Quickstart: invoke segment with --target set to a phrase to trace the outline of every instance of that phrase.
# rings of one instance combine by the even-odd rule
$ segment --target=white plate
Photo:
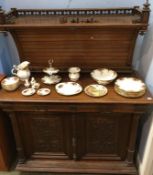
[[[58,75],[52,75],[50,76],[45,76],[41,79],[44,84],[49,84],[47,85],[56,84],[60,82],[62,78]]]
[[[79,93],[83,90],[80,84],[73,82],[62,82],[64,83],[60,83],[55,86],[55,88],[57,92],[58,93],[62,95],[68,96],[75,95]]]
[[[116,80],[115,85],[117,85],[120,89],[125,91],[128,92],[139,92],[145,89],[145,84],[139,79],[132,77],[122,77],[124,78],[120,78]]]
[[[107,88],[105,86],[96,84],[92,84],[90,85],[85,87],[84,92],[88,95],[92,97],[101,97],[107,94],[108,92]]]
[[[37,95],[44,96],[48,95],[49,93],[50,95],[51,90],[48,88],[42,88],[37,90]]]
[[[26,96],[30,96],[34,94],[36,91],[36,90],[32,88],[29,88],[22,90],[22,93],[21,91],[22,95]]]

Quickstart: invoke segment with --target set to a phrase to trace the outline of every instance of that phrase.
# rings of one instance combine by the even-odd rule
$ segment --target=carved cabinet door
[[[110,113],[85,113],[81,114],[81,113],[76,116],[76,137],[75,135],[76,141],[76,157],[78,160],[80,159],[111,160],[124,160],[126,157],[129,138],[131,119],[132,119],[130,114]]]
[[[71,118],[69,114],[70,113],[62,113],[32,112],[25,112],[23,113],[18,114],[17,112],[16,117],[18,124],[20,135],[21,141],[19,142],[22,142],[24,155],[26,159],[37,158],[41,159],[45,158],[50,159],[70,159],[72,158],[71,127]]]

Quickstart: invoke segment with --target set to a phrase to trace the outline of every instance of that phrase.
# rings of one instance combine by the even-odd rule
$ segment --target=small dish
[[[96,69],[91,72],[91,77],[96,81],[97,81],[98,84],[106,85],[113,81],[117,76],[117,72],[114,72],[116,71],[109,69],[104,68],[100,69]]]
[[[30,96],[34,94],[35,94],[36,90],[32,88],[29,88],[22,90],[22,93],[21,91],[22,95],[26,96]]]
[[[40,80],[45,84],[49,84],[47,85],[55,84],[59,83],[62,79],[59,75],[54,75],[50,76],[45,76]]]
[[[100,97],[105,96],[108,92],[108,90],[105,86],[97,84],[93,84],[86,86],[84,90],[84,91],[88,96],[95,97]]]
[[[49,95],[51,91],[49,88],[42,88],[37,90],[37,95],[44,96]]]
[[[55,86],[55,88],[57,92],[58,93],[62,95],[69,96],[79,94],[81,92],[82,92],[83,89],[81,85],[75,82],[62,82],[64,83],[60,83]]]
[[[134,98],[139,97],[143,95],[144,95],[144,94],[146,90],[146,86],[140,79],[132,77],[122,77],[124,78],[120,78],[116,80],[114,88],[117,93],[122,96],[127,97]]]

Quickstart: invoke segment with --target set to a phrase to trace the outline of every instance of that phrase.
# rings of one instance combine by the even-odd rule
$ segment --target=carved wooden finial
[[[150,13],[150,7],[149,0],[146,0],[146,2],[143,6],[142,14],[141,18],[141,22],[147,25],[146,26],[145,28],[144,26],[141,32],[142,34],[147,30],[148,24]]]
[[[17,9],[18,8],[11,8],[11,11],[13,15],[17,17],[18,16]]]
[[[0,24],[4,24],[5,22],[5,13],[1,6],[0,7]]]
[[[144,4],[143,11],[150,11],[150,10],[149,6],[150,8],[149,0],[146,0],[146,3]]]

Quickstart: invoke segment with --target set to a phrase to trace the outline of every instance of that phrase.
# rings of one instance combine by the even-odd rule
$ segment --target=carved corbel
[[[150,14],[150,7],[149,0],[146,0],[146,2],[143,6],[143,8],[141,18],[141,23],[145,24],[147,25],[143,27],[139,33],[140,35],[144,35],[148,27],[148,23]]]
[[[143,7],[142,14],[142,22],[147,24],[149,19],[150,11],[150,7],[149,0],[146,0],[146,2]]]
[[[0,7],[0,24],[5,24],[5,13],[1,6]]]

